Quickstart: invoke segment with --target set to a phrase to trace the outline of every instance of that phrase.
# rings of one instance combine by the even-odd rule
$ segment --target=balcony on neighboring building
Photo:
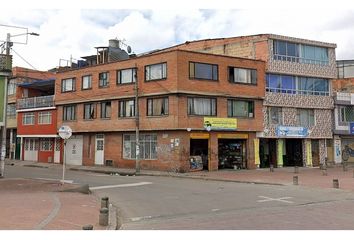
[[[48,96],[44,96],[28,98],[21,99],[17,100],[17,110],[26,109],[39,108],[54,107],[54,95],[50,95]]]
[[[354,105],[354,93],[340,92],[336,92],[335,95],[335,104]]]

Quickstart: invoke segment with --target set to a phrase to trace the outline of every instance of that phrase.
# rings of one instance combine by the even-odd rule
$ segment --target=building
[[[54,102],[54,91],[55,79],[47,79],[21,83],[17,85],[17,95],[22,97],[17,99],[17,137],[19,140],[21,148],[20,153],[20,159],[27,161],[35,161],[49,163],[61,163],[62,140],[57,134],[57,111]]]
[[[342,78],[333,80],[334,104],[335,102],[334,115],[334,138],[332,155],[336,164],[343,163],[343,162],[354,163],[354,78]]]
[[[337,65],[337,77],[338,79],[349,78],[354,78],[354,60],[338,60],[336,61]]]
[[[260,140],[260,167],[277,166],[317,166],[325,161],[328,149],[327,144],[332,138],[332,111],[334,107],[331,89],[331,80],[337,77],[335,53],[336,44],[322,42],[290,37],[271,34],[262,34],[258,35],[202,40],[188,42],[158,51],[162,52],[177,49],[194,51],[261,60],[266,61],[266,90],[263,111],[264,119],[262,132],[256,135]]]
[[[8,80],[7,97],[7,147],[6,156],[11,159],[20,159],[21,148],[20,143],[20,138],[17,138],[17,122],[16,101],[19,99],[27,98],[29,93],[28,94],[28,89],[23,89],[20,93],[17,89],[20,84],[50,79],[54,79],[55,74],[50,72],[36,70],[19,67],[13,67],[11,75]]]
[[[220,168],[255,168],[255,150],[259,148],[256,133],[263,131],[263,118],[262,103],[265,93],[265,61],[180,50],[171,50],[163,52],[144,54],[121,60],[109,61],[72,70],[57,73],[55,95],[58,119],[58,126],[67,125],[72,128],[73,134],[66,144],[66,163],[78,165],[111,165],[122,168],[136,168],[136,129],[137,123],[139,128],[139,148],[140,168],[148,169],[190,171],[189,156],[194,155],[202,156],[204,169],[213,170]]]

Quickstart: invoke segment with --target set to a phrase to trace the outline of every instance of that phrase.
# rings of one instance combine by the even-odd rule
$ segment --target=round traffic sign
[[[68,126],[61,126],[58,131],[59,136],[63,139],[69,139],[72,135],[72,129]]]

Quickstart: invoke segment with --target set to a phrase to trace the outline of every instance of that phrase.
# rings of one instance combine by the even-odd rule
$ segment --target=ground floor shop
[[[268,168],[271,164],[275,167],[304,166],[311,166],[315,167],[320,166],[321,163],[324,163],[325,159],[327,156],[326,139],[314,139],[292,138],[261,138],[260,141],[260,147],[259,151],[260,155],[260,168]]]
[[[333,150],[334,160],[336,164],[341,164],[342,162],[353,163],[354,163],[354,136],[348,135],[335,135],[334,138],[333,146]]]

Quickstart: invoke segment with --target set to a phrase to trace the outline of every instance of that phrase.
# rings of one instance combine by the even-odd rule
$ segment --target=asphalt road
[[[74,183],[89,184],[93,192],[99,196],[108,196],[111,202],[120,208],[123,216],[123,224],[122,229],[246,229],[254,230],[259,229],[319,229],[323,230],[346,229],[350,230],[354,229],[354,193],[337,189],[317,189],[298,186],[283,186],[256,184],[250,184],[166,177],[136,176],[121,176],[73,171],[66,171],[66,179],[73,180]],[[36,178],[61,179],[61,168],[52,169],[16,166],[6,166],[6,178]]]

